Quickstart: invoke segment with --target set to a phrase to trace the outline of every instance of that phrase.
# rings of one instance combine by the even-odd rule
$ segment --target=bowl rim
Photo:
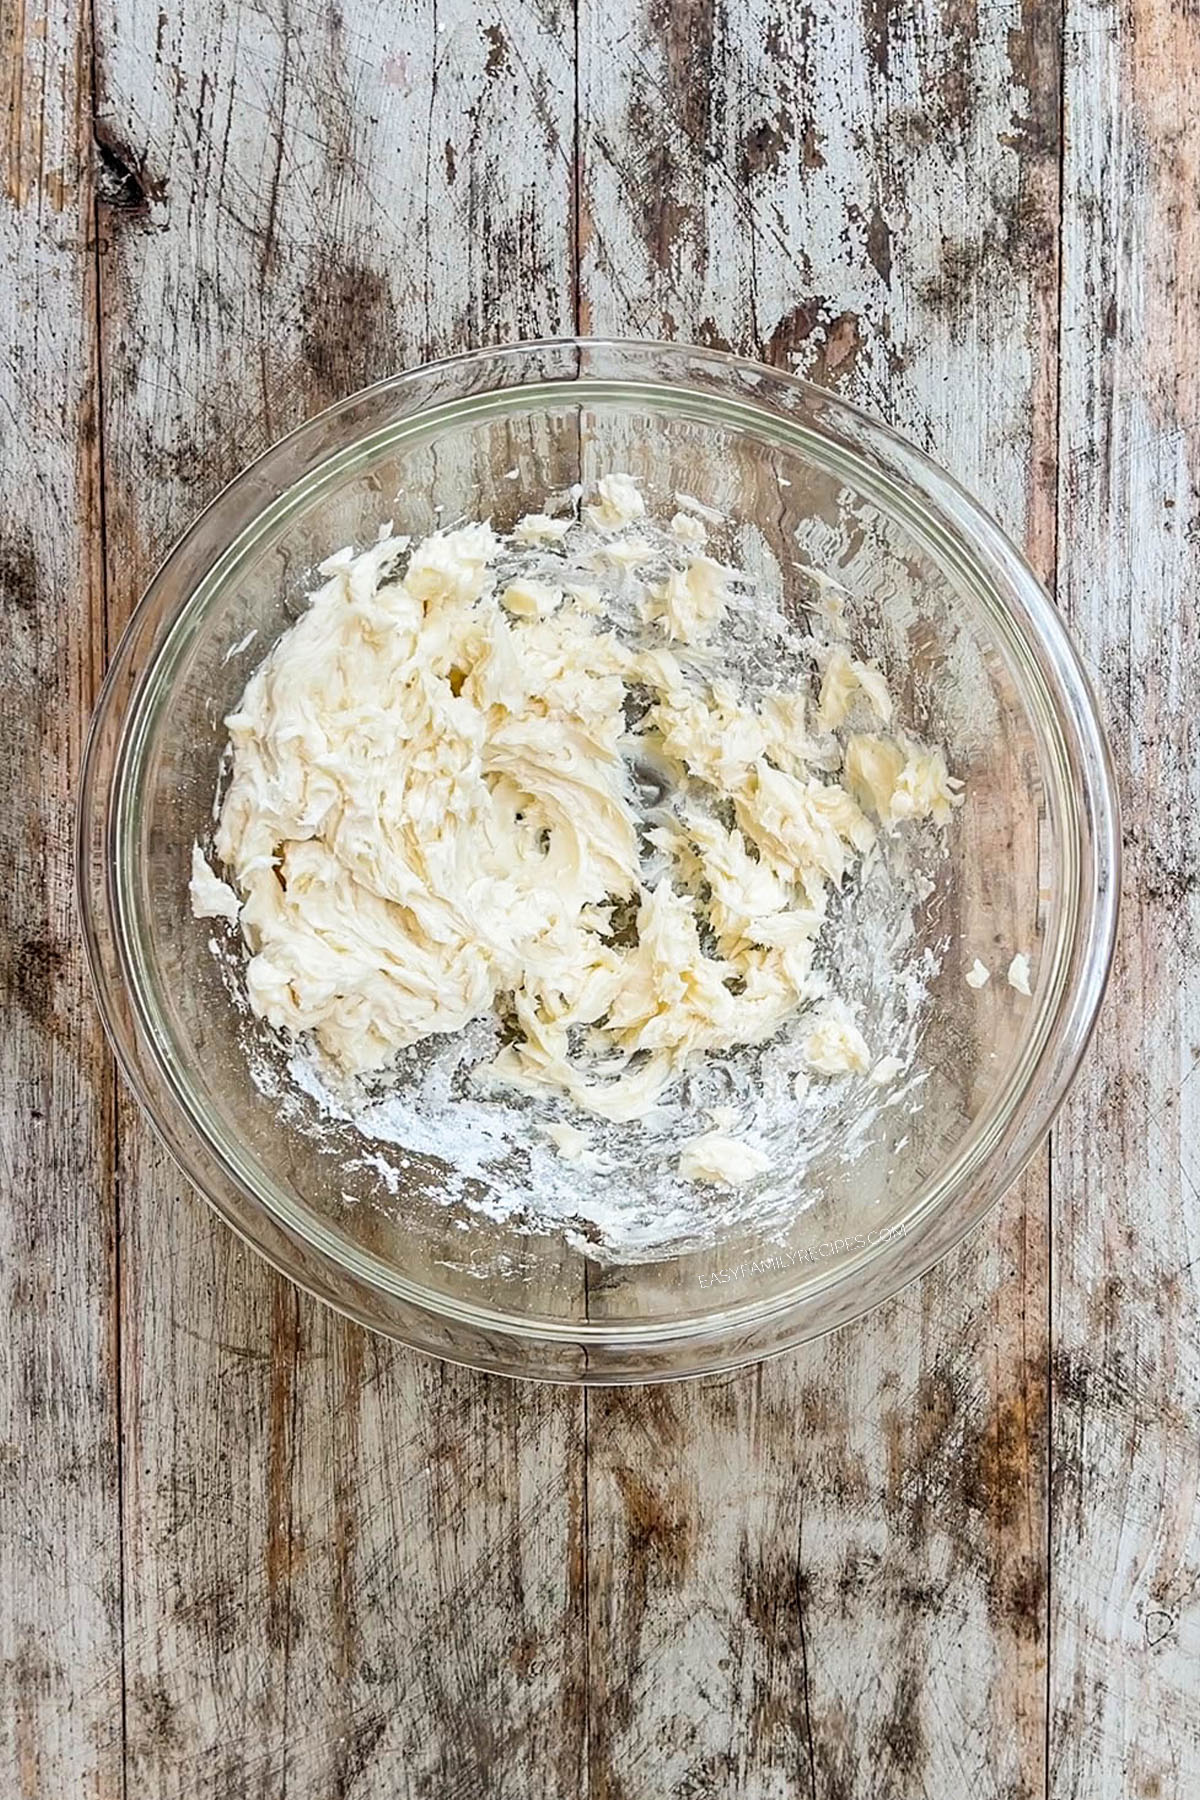
[[[280,1272],[358,1322],[444,1357],[499,1372],[586,1381],[640,1380],[733,1367],[827,1331],[879,1305],[926,1272],[969,1233],[1032,1158],[1053,1123],[1091,1036],[1114,956],[1119,901],[1121,840],[1115,774],[1091,685],[1069,633],[1033,569],[979,503],[916,446],[857,406],[801,378],[729,352],[652,340],[568,336],[477,348],[401,371],[333,403],[294,428],[243,469],[193,518],[161,560],[112,654],[87,735],[79,780],[76,825],[76,893],[87,960],[101,1015],[125,1077],[175,1162],[221,1216]],[[453,1299],[393,1271],[356,1245],[349,1261],[334,1248],[339,1235],[315,1219],[280,1218],[270,1200],[226,1165],[169,1084],[169,1072],[138,1009],[125,957],[110,846],[127,733],[156,656],[134,668],[148,625],[158,632],[157,656],[197,589],[185,586],[165,626],[159,612],[163,591],[214,513],[283,463],[306,441],[320,443],[332,425],[396,392],[466,366],[527,364],[550,355],[576,357],[574,381],[596,386],[582,368],[589,355],[644,362],[656,385],[688,389],[687,372],[697,368],[790,395],[821,427],[823,414],[848,431],[857,454],[880,459],[889,479],[901,478],[954,541],[965,540],[1020,626],[1023,645],[1038,653],[1056,725],[1065,734],[1080,792],[1072,794],[1079,863],[1072,930],[1059,947],[1069,966],[1062,971],[1054,1008],[1037,1016],[1044,1028],[1018,1097],[967,1182],[915,1209],[913,1226],[900,1240],[844,1260],[830,1279],[805,1294],[789,1291],[722,1311],[663,1322],[528,1318]],[[418,1315],[398,1322],[372,1310],[383,1285]],[[346,452],[330,448],[278,493],[285,496]],[[523,379],[483,391],[517,393],[539,385]],[[581,1364],[564,1374],[559,1364],[573,1346]],[[360,1271],[374,1263],[389,1276],[383,1284]],[[619,383],[633,391],[649,383],[622,376]],[[867,1267],[873,1292],[861,1292]],[[678,366],[663,380],[662,364]]]

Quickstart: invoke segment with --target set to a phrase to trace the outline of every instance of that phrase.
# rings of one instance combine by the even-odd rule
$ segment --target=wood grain
[[[909,1794],[1034,1795],[1044,1792],[1046,1613],[1046,1186],[1044,1163],[949,1265],[856,1328],[753,1373],[644,1396],[596,1395],[589,1408],[590,1777],[593,1795],[895,1796]],[[581,7],[582,318],[599,333],[658,332],[759,354],[874,407],[982,494],[1048,573],[1052,567],[1057,160],[1056,30],[1049,13],[935,8],[790,11],[760,3],[737,8]]]
[[[1195,199],[1200,168],[1200,19],[1183,8],[1070,5],[1066,37],[1060,596],[1095,673],[1123,787],[1126,869],[1115,983],[1091,1054],[1055,1138],[1054,1328],[1050,1793],[1059,1797],[1188,1795],[1200,1779],[1200,1730],[1193,1698],[1200,1637],[1200,1446],[1196,1426],[1200,1357],[1196,1272],[1200,1190],[1200,1017],[1196,821],[1200,800],[1200,650],[1195,593],[1199,482],[1200,332],[1196,303],[1200,248]]]
[[[14,1800],[81,1792],[110,1800],[121,1792],[121,1644],[110,1066],[86,981],[72,903],[71,813],[84,729],[103,657],[103,619],[88,612],[96,582],[100,516],[97,440],[89,48],[84,19],[71,4],[6,9],[2,37],[6,116],[0,248],[0,573],[3,675],[0,685],[0,985],[6,996],[0,1124],[0,1303],[5,1321],[0,1339],[0,1791]]]
[[[1195,819],[1200,798],[1196,603],[1200,24],[1156,0],[831,5],[536,0],[477,9],[460,0],[206,0],[190,7],[97,0],[94,80],[88,9],[72,0],[8,0],[2,33],[7,110],[0,220],[0,605],[4,626],[1,922],[6,1076],[0,1119],[0,1794],[196,1800],[631,1800],[1184,1799],[1200,1781],[1193,1673],[1200,1646],[1195,1278],[1200,1086]],[[982,495],[1052,581],[1096,671],[1124,785],[1128,874],[1116,990],[1052,1148],[974,1241],[863,1324],[758,1370],[675,1388],[578,1394],[497,1382],[419,1360],[332,1317],[266,1271],[186,1190],[114,1084],[82,973],[70,903],[70,808],[84,725],[102,660],[162,548],[249,456],[313,410],[392,368],[475,343],[572,329],[674,336],[750,351],[824,382],[900,426]]]
[[[341,1322],[272,1277],[185,1191],[128,1105],[121,1113],[129,1770],[132,1793],[230,1799],[449,1794],[530,1795],[547,1779],[564,1795],[579,1791],[582,1753],[582,1397],[566,1391],[537,1392],[426,1364]],[[108,453],[108,572],[114,606],[124,615],[165,542],[257,448],[330,400],[402,366],[488,338],[571,329],[570,20],[549,7],[476,8],[451,2],[404,7],[219,4],[170,12],[124,3],[99,7],[100,126],[110,172],[109,249],[101,266]]]

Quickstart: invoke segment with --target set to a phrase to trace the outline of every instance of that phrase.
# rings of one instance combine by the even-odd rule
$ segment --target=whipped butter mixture
[[[588,1166],[594,1125],[669,1129],[678,1178],[734,1186],[763,1177],[772,1160],[734,1108],[718,1107],[684,1127],[669,1104],[692,1070],[786,1034],[802,1082],[860,1075],[885,1085],[902,1067],[840,991],[837,953],[816,954],[833,900],[852,907],[856,874],[881,837],[946,824],[959,797],[940,750],[899,730],[882,673],[852,652],[834,599],[807,645],[808,679],[747,688],[715,647],[723,622],[747,602],[752,580],[707,552],[707,510],[683,495],[669,523],[653,523],[632,479],[614,472],[566,512],[528,514],[507,535],[473,522],[413,542],[389,532],[369,550],[330,557],[307,610],[258,667],[227,723],[233,760],[213,846],[224,880],[195,849],[191,890],[194,912],[237,921],[248,950],[244,990],[255,1014],[314,1051],[336,1083],[387,1074],[407,1048],[491,1020],[495,1036],[469,1076],[476,1097],[533,1096],[543,1132],[560,1157]]]

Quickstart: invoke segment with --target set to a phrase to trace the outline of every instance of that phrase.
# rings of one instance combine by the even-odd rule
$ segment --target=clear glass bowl
[[[126,1077],[178,1164],[221,1215],[284,1274],[354,1319],[428,1352],[503,1373],[594,1383],[651,1380],[736,1366],[831,1329],[890,1297],[958,1242],[1011,1182],[1046,1132],[1083,1051],[1102,996],[1116,929],[1119,835],[1112,770],[1087,681],[1053,606],[1018,552],[954,481],[889,431],[810,385],[724,354],[657,344],[566,341],[471,353],[390,379],[317,416],[247,469],[185,533],[151,584],[112,662],[88,741],[79,806],[78,877],[83,924],[99,1002]],[[415,1157],[406,1189],[384,1202],[340,1143],[324,1148],[283,1120],[250,1076],[244,1024],[186,899],[191,843],[209,831],[226,715],[260,655],[295,616],[315,564],[338,546],[373,542],[382,520],[416,534],[462,515],[508,525],[547,494],[616,467],[633,472],[660,513],[681,489],[745,523],[760,556],[786,572],[799,559],[840,575],[854,595],[855,625],[884,664],[905,725],[941,744],[970,796],[952,828],[936,927],[951,943],[933,987],[918,1057],[927,1071],[919,1108],[889,1108],[862,1156],[806,1171],[793,1211],[766,1240],[713,1210],[711,1242],[657,1260],[608,1266],[553,1233],[499,1224],[446,1203],[439,1164]],[[1004,972],[1017,949],[1030,955],[1033,998],[1009,987]],[[963,980],[977,954],[994,970],[981,990]]]

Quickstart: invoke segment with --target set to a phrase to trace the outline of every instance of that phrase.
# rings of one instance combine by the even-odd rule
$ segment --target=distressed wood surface
[[[88,41],[77,8],[65,1],[7,17],[0,49],[5,116],[0,224],[0,733],[0,981],[5,999],[0,1087],[0,1783],[5,1800],[75,1793],[113,1800],[121,1793],[121,1643],[116,1338],[113,1221],[113,1078],[87,985],[72,903],[71,808],[85,725],[103,663],[103,616],[99,601],[100,502]]]
[[[195,1796],[534,1793],[547,1778],[565,1795],[578,1790],[582,1755],[582,1399],[431,1366],[336,1319],[267,1272],[186,1192],[129,1102],[121,1110],[128,1761],[135,1794]],[[98,122],[110,172],[110,235],[101,275],[110,605],[123,618],[163,546],[251,453],[327,402],[390,369],[490,339],[572,329],[570,16],[529,8],[496,15],[462,4],[387,9],[227,5],[172,11],[122,2],[97,9]],[[515,131],[523,149],[517,166],[503,146]]]
[[[3,37],[8,108],[0,290],[0,582],[5,628],[2,946],[7,997],[0,1281],[10,1325],[0,1351],[0,1794],[225,1800],[495,1800],[724,1800],[1190,1796],[1200,1784],[1192,1674],[1198,1646],[1195,1259],[1197,1033],[1195,462],[1199,27],[1159,2],[889,7],[545,0],[478,9],[461,0],[319,3],[10,0]],[[249,456],[323,403],[395,367],[477,342],[572,330],[677,336],[750,351],[827,383],[904,429],[981,494],[1058,589],[1097,670],[1125,784],[1130,887],[1116,1001],[1053,1145],[970,1244],[867,1322],[758,1370],[677,1388],[580,1394],[512,1385],[421,1361],[332,1317],[262,1268],[182,1185],[113,1081],[84,985],[69,907],[69,797],[98,668],[165,543]]]
[[[1044,1164],[945,1268],[853,1330],[752,1373],[645,1397],[602,1393],[591,1400],[588,1472],[594,1790],[602,1795],[725,1793],[761,1796],[1032,1795],[1044,1792],[1047,1300]],[[1058,118],[1054,24],[991,7],[968,16],[936,7],[788,12],[757,1],[734,8],[584,7],[581,38],[583,318],[591,329],[693,338],[760,356],[818,380],[883,414],[981,493],[1046,574],[1052,573]]]
[[[1095,671],[1122,785],[1126,866],[1123,925],[1112,993],[1092,1053],[1054,1139],[1051,1678],[1049,1742],[1054,1794],[1075,1800],[1113,1792],[1148,1800],[1200,1790],[1200,1725],[1194,1704],[1200,1653],[1200,1436],[1197,1426],[1200,1337],[1197,1272],[1200,1243],[1200,924],[1196,819],[1200,813],[1200,625],[1195,592],[1200,526],[1200,219],[1200,19],[1193,9],[1071,2],[1065,42],[1067,153],[1064,166],[1060,598]]]

